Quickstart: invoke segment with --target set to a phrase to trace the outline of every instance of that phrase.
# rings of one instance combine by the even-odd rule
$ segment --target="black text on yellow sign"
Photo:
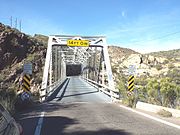
[[[134,76],[132,74],[130,77],[129,75],[128,84],[128,91],[130,91],[130,92],[134,90]]]
[[[89,47],[89,41],[87,40],[67,40],[67,46],[72,46],[73,47],[77,46],[78,47]]]
[[[29,74],[25,74],[23,77],[23,82],[22,86],[24,91],[30,91],[30,82],[31,78]]]

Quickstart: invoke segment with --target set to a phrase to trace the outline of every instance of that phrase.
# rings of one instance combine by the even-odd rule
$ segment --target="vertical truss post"
[[[102,48],[99,61],[98,74],[97,83],[100,83],[100,78],[101,74],[100,73],[101,71],[103,58],[102,57],[103,53],[103,49]]]
[[[62,80],[63,79],[62,74],[63,70],[62,72],[63,68],[62,69],[63,65],[62,67],[63,64],[62,57],[61,47],[59,47],[59,56],[58,54],[59,58],[58,56],[59,61],[58,63],[59,67],[58,70],[59,68],[58,74],[59,78],[57,79]],[[64,72],[65,72],[65,71],[64,70]]]
[[[66,63],[63,61],[62,60],[61,67],[61,80],[64,80],[66,77]]]
[[[53,62],[52,64],[52,53],[51,51],[50,58],[50,62],[49,75],[49,84],[51,87],[53,80],[52,82],[53,77],[53,73],[52,66]],[[50,86],[50,90],[51,92],[51,88]]]
[[[48,45],[46,56],[45,65],[43,75],[42,81],[42,85],[40,94],[41,98],[41,101],[44,101],[45,99],[46,91],[48,80],[48,76],[49,72],[48,74],[50,62],[52,50],[52,46],[51,41],[52,43],[52,38],[50,37],[49,36]]]
[[[103,47],[103,51],[105,63],[107,76],[108,78],[108,83],[109,87],[113,90],[115,90],[114,82],[112,73],[112,69],[111,68],[109,56],[108,49],[105,39],[104,40],[105,45]],[[111,94],[112,96],[112,93]]]
[[[105,85],[105,62],[103,60],[102,65],[102,85]]]
[[[58,79],[58,73],[57,75],[58,71],[58,50],[56,46],[55,49],[55,54],[53,55],[55,55],[54,68],[54,81],[56,82]]]
[[[98,75],[96,73],[96,58],[97,52],[97,48],[95,48],[94,51],[95,51],[93,57],[93,66],[94,70],[93,75],[93,80],[96,81],[95,79],[96,77],[94,76]]]

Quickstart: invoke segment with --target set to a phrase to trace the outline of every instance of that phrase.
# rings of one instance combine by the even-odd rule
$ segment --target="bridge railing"
[[[98,89],[105,94],[109,96],[114,100],[120,100],[120,95],[118,90],[115,90],[105,85],[100,84],[90,79],[88,79],[83,77],[81,77],[93,86]]]
[[[42,100],[42,98],[45,97],[45,98],[52,94],[66,79],[66,78],[62,80],[59,80],[50,85],[45,89],[41,89],[41,91],[45,91],[44,90],[46,91],[45,95],[41,95],[40,99],[41,97],[41,102]]]

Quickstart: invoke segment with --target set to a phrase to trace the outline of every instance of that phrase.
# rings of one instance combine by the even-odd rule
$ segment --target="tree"
[[[180,109],[180,85],[176,85],[176,91],[177,97],[175,102],[176,106],[177,109],[179,107]]]
[[[118,81],[118,86],[119,92],[121,96],[121,97],[125,98],[127,94],[127,90],[126,92],[127,88],[126,83],[124,79],[122,78],[121,77],[119,83]]]
[[[179,86],[178,88],[175,83],[174,84],[170,78],[163,78],[162,80],[161,78],[160,85],[160,90],[162,97],[162,102],[163,106],[171,107],[175,107],[175,101],[177,97],[177,90],[179,90]]]
[[[177,84],[180,84],[180,70],[176,68],[172,70],[170,70],[168,71],[166,76],[172,79],[173,82]]]
[[[137,90],[138,92],[138,97],[140,101],[147,102],[147,91],[145,87],[146,86],[138,86]]]
[[[159,89],[159,84],[157,80],[155,79],[150,79],[147,85],[147,93],[149,98],[149,102],[152,103],[157,104],[161,104],[160,94]]]

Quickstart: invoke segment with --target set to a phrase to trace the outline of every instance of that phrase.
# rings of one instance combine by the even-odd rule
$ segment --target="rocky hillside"
[[[174,50],[164,51],[156,52],[148,53],[151,55],[158,57],[163,57],[173,61],[177,61],[180,60],[180,49],[176,49]]]
[[[120,63],[126,59],[129,55],[134,54],[140,54],[130,49],[126,48],[119,47],[115,46],[110,46],[109,45],[108,50],[110,57],[111,63],[112,65],[116,65]]]
[[[114,72],[115,70],[117,74],[123,72],[124,74],[128,74],[128,71],[129,65],[134,65],[136,66],[136,70],[137,76],[145,75],[152,76],[156,76],[162,74],[166,74],[169,70],[170,69],[175,68],[179,68],[180,66],[180,58],[179,54],[173,57],[167,57],[167,55],[161,52],[157,53],[143,54],[137,53],[137,52],[119,47],[115,47],[111,46],[110,48],[109,46],[109,51],[111,58],[111,64],[113,68]],[[168,51],[170,52],[166,52],[166,53],[171,54],[172,51]],[[175,49],[174,51],[176,51]]]
[[[163,52],[159,52],[147,54],[141,54],[133,51],[129,49],[123,49],[125,48],[111,46],[110,48],[109,46],[109,53],[111,58],[111,62],[113,74],[115,80],[116,88],[121,89],[127,90],[127,86],[126,86],[129,74],[128,70],[130,65],[134,65],[136,68],[136,75],[135,73],[136,78],[135,81],[136,87],[140,87],[143,89],[145,88],[149,81],[154,79],[159,81],[163,79],[164,78],[170,78],[171,82],[177,86],[179,86],[180,84],[180,54],[175,52],[179,52],[179,50],[174,50]],[[143,96],[142,101],[148,102],[145,99],[147,98]],[[173,57],[169,57],[170,54]]]
[[[20,77],[23,71],[23,64],[29,62],[33,64],[33,75],[32,83],[33,87],[37,87],[33,90],[37,90],[38,87],[42,77],[42,68],[44,64],[44,60],[46,52],[45,42],[43,42],[39,40],[38,39],[22,33],[16,29],[13,29],[0,23],[0,89],[6,89],[10,87],[15,87],[16,90],[19,90],[18,85]]]

